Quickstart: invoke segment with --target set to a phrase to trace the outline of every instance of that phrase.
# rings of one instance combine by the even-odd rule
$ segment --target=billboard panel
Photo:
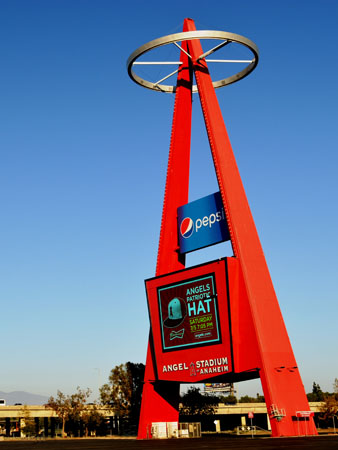
[[[220,333],[218,316],[217,297],[214,273],[194,278],[180,281],[176,283],[166,286],[162,286],[158,288],[158,296],[162,342],[162,348],[164,351],[219,342],[220,342]]]
[[[233,383],[205,383],[204,386],[204,392],[209,393],[215,393],[219,392],[228,393],[233,393],[234,391],[234,387]]]
[[[158,379],[166,380],[195,382],[231,372],[232,368],[231,343],[229,325],[229,305],[227,295],[226,260],[220,260],[151,279],[146,281],[148,304],[155,351]]]
[[[207,196],[179,207],[177,211],[178,219],[178,232],[180,253],[186,253],[230,239],[228,228],[220,192],[215,193]]]

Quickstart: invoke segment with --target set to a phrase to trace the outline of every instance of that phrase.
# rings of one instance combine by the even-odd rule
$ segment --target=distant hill
[[[5,399],[7,405],[13,405],[16,403],[21,403],[23,406],[24,404],[31,405],[42,405],[46,403],[49,397],[30,393],[22,391],[16,391],[8,393],[7,393],[0,391],[0,397],[1,399]]]

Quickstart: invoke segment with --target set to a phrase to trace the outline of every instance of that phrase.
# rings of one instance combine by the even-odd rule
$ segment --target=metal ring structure
[[[214,88],[219,88],[233,83],[245,77],[254,70],[258,63],[259,55],[257,46],[250,40],[240,35],[227,32],[207,30],[198,30],[194,31],[182,32],[169,35],[153,40],[135,50],[128,59],[127,64],[128,73],[132,80],[144,87],[153,90],[162,92],[173,93],[176,91],[176,86],[154,83],[146,80],[137,75],[133,70],[133,65],[139,57],[152,50],[159,47],[170,44],[176,44],[178,42],[197,39],[222,40],[226,43],[216,47],[213,51],[205,53],[209,54],[217,50],[217,48],[232,42],[244,45],[252,52],[254,57],[251,61],[244,61],[250,63],[245,68],[236,74],[217,81],[213,81]],[[192,92],[198,92],[197,85],[193,85]],[[160,81],[162,81],[178,71],[177,70]],[[203,58],[198,58],[197,61]]]

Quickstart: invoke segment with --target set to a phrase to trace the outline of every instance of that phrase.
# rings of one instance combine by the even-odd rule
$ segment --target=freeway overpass
[[[203,418],[202,425],[202,430],[215,431],[223,431],[232,429],[238,426],[243,426],[250,425],[249,413],[254,416],[254,424],[265,429],[270,429],[269,417],[265,403],[238,403],[234,405],[224,404],[220,403],[214,415]],[[0,408],[0,434],[10,436],[14,427],[17,431],[20,418],[27,416],[35,420],[37,428],[43,423],[44,436],[55,436],[57,415],[53,410],[42,405],[2,405]],[[113,424],[114,418],[113,410],[102,407],[99,411]],[[311,411],[318,415],[322,404],[321,402],[309,402]],[[196,422],[196,417],[192,416],[189,417],[185,416],[180,421],[191,421],[192,417]],[[111,430],[116,429],[112,425]],[[27,412],[24,414],[24,407]],[[88,408],[92,407],[88,404]]]

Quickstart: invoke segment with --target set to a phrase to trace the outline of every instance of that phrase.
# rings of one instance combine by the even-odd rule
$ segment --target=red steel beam
[[[169,155],[160,234],[157,259],[156,276],[176,271],[185,268],[185,256],[178,253],[177,208],[188,202],[191,131],[192,91],[192,69],[187,55],[181,51],[180,59],[182,63],[178,74]],[[178,422],[179,392],[179,383],[157,381],[156,366],[152,336],[150,332],[147,355],[145,376],[138,433],[138,439],[145,439],[150,437],[150,427],[152,422]],[[182,41],[182,48],[187,51],[187,43]],[[186,31],[185,24],[182,31]]]
[[[271,414],[271,424],[273,436],[289,436],[297,434],[297,427],[295,419],[296,411],[310,409],[289,339],[254,222],[246,196],[214,89],[205,60],[198,60],[203,51],[199,40],[188,41],[188,48],[193,60],[193,67],[217,177],[229,228],[234,254],[239,260],[249,302],[251,314],[254,326],[261,363],[260,374],[263,389],[268,409],[272,411],[274,407],[281,411],[285,410],[285,416],[277,419],[276,415]],[[192,32],[196,29],[193,20],[186,19],[187,30]],[[315,430],[312,417],[310,426]]]

